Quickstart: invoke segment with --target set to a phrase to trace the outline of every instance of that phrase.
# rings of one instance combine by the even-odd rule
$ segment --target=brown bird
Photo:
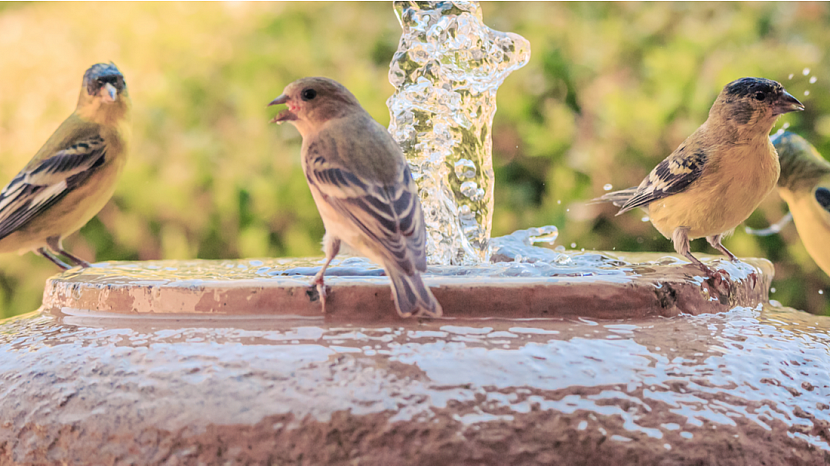
[[[340,249],[341,241],[384,268],[391,281],[397,312],[404,317],[424,314],[436,317],[442,315],[441,306],[423,282],[419,272],[426,271],[425,224],[417,189],[402,151],[386,130],[365,111],[354,96],[342,85],[328,78],[312,77],[298,80],[288,85],[282,94],[268,105],[287,104],[288,108],[275,117],[272,122],[290,122],[298,129],[303,139],[301,161],[308,184],[326,229],[323,242],[326,261],[314,279],[325,311],[326,293],[323,274]]]
[[[82,227],[103,208],[113,194],[116,181],[126,162],[129,136],[131,103],[124,77],[114,64],[99,63],[89,68],[85,73],[76,109],[57,129],[30,161],[0,192],[0,253],[19,251],[35,251],[63,269],[71,268],[56,256],[62,255],[75,265],[89,267],[88,263],[63,249],[62,240]]]
[[[690,253],[689,240],[705,237],[709,244],[733,260],[738,259],[721,244],[722,239],[747,218],[776,185],[780,169],[777,154],[768,136],[778,117],[785,113],[803,110],[804,106],[777,82],[761,78],[742,78],[726,85],[709,111],[708,119],[636,187],[603,195],[599,200],[612,202],[621,208],[617,215],[639,207],[647,209],[652,223],[666,238],[671,238],[676,252],[686,257],[710,275],[715,273]]]

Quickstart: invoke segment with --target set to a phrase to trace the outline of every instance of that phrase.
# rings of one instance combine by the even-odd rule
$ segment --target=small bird
[[[326,293],[323,274],[333,258],[338,254],[342,242],[383,267],[390,278],[397,311],[403,317],[414,315],[442,316],[442,308],[423,282],[419,272],[426,271],[425,224],[417,189],[402,151],[387,131],[364,110],[352,93],[334,80],[320,77],[311,77],[298,80],[288,85],[281,94],[268,105],[287,104],[287,108],[271,120],[275,123],[290,122],[297,128],[303,139],[301,158],[304,173],[326,230],[323,242],[326,262],[314,278],[325,311]]]
[[[606,194],[597,200],[611,202],[621,207],[617,215],[639,207],[647,209],[651,222],[660,233],[672,240],[675,250],[712,277],[716,274],[691,254],[689,240],[705,237],[709,244],[734,261],[736,257],[721,244],[722,239],[747,218],[775,186],[780,169],[777,155],[768,135],[780,115],[790,112],[803,110],[804,106],[777,82],[761,78],[741,78],[725,86],[710,109],[708,119],[670,155],[651,171],[638,187]]]
[[[770,138],[778,152],[781,169],[778,185],[780,195],[787,203],[800,238],[811,257],[826,274],[830,275],[830,249],[824,241],[830,240],[830,162],[824,159],[812,145],[803,138],[790,132],[785,132]]]
[[[125,163],[130,129],[129,117],[131,104],[123,76],[114,64],[94,64],[85,72],[76,110],[58,128],[24,168],[0,191],[0,253],[35,251],[63,269],[71,268],[56,255],[62,255],[75,265],[87,268],[90,264],[63,249],[62,240],[79,229],[100,211],[113,194],[115,182]]]

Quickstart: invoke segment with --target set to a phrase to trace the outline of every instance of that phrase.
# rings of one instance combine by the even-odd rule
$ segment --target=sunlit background
[[[17,3],[0,5],[0,185],[8,182],[74,108],[84,70],[96,62],[113,60],[125,74],[134,104],[133,150],[114,197],[100,215],[64,243],[78,256],[96,260],[175,259],[321,255],[319,243],[324,231],[299,166],[300,136],[290,125],[269,125],[274,110],[265,107],[291,80],[308,75],[325,75],[343,82],[381,124],[389,124],[385,101],[393,91],[386,74],[401,31],[390,3]],[[606,183],[618,188],[633,186],[705,120],[711,103],[724,84],[743,76],[760,76],[778,80],[807,106],[807,111],[782,117],[776,129],[785,124],[830,156],[830,120],[828,3],[555,3],[484,3],[484,22],[498,30],[520,33],[532,43],[532,59],[526,67],[512,74],[500,89],[493,139],[496,176],[494,236],[522,228],[552,224],[560,228],[559,244],[585,250],[674,251],[638,211],[614,219],[615,208],[584,203],[603,193]],[[826,293],[830,281],[808,256],[791,224],[780,235],[758,239],[739,230],[724,244],[738,255],[768,257],[776,266],[773,300],[815,313],[829,313]],[[0,318],[38,308],[45,279],[58,271],[50,262],[33,254],[0,256]],[[787,209],[775,192],[746,223],[760,228],[778,220]],[[693,243],[693,251],[714,252],[701,240]]]

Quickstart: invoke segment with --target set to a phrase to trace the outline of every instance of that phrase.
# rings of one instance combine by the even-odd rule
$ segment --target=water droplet
[[[788,79],[789,79],[791,80],[794,76],[795,75],[791,73],[790,75],[789,73]]]
[[[776,292],[776,288],[775,287],[771,287],[770,289],[770,293],[774,293]]]
[[[475,195],[478,188],[477,183],[473,181],[468,181],[461,184],[460,191],[465,197],[471,198]]]
[[[530,233],[529,240],[531,244],[539,243],[550,244],[554,243],[558,235],[558,229],[554,226],[551,225],[547,226],[535,228],[530,229]]]
[[[570,210],[571,209],[566,209],[566,212],[569,212]]]
[[[613,188],[612,184],[609,183],[604,185],[603,188],[605,191],[609,191]]]
[[[810,84],[814,84],[817,80],[817,77],[814,76],[810,78],[809,81]]]
[[[570,247],[573,248],[571,249],[576,248],[576,244],[577,243],[573,242],[570,245]]]
[[[810,91],[809,90],[805,90],[804,92],[804,96],[808,96],[810,93]]]
[[[782,125],[782,129],[786,130],[787,129],[790,127],[790,123],[788,122],[786,122]]]
[[[476,167],[474,163],[470,160],[462,158],[454,164],[454,168],[455,174],[459,180],[464,180],[471,179],[475,178],[476,174]]]
[[[646,222],[650,221],[650,220],[649,216],[643,216],[641,219],[642,222]]]
[[[561,205],[561,200],[557,200],[557,205]]]
[[[802,72],[803,75],[806,76],[810,74],[810,68],[804,68]]]
[[[819,290],[818,292],[821,296],[822,294],[823,296],[824,292],[823,290]]]

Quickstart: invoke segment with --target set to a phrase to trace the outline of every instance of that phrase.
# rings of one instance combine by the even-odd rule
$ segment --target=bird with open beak
[[[114,64],[101,63],[92,66],[85,72],[76,109],[58,128],[30,161],[0,192],[0,253],[19,251],[35,251],[63,269],[71,268],[57,256],[62,255],[74,265],[88,267],[89,263],[63,250],[62,239],[78,230],[101,210],[113,194],[116,181],[126,162],[130,125],[131,103],[123,75]]]
[[[328,78],[312,77],[298,80],[288,85],[282,94],[268,105],[287,105],[272,121],[276,123],[289,122],[295,126],[303,138],[301,158],[303,170],[326,229],[323,244],[326,262],[314,278],[325,313],[326,295],[324,274],[332,259],[338,254],[342,242],[384,268],[391,281],[393,298],[399,315],[406,317],[414,315],[442,316],[442,308],[419,275],[426,270],[426,234],[424,218],[416,186],[402,151],[386,130],[365,111],[354,96],[344,86]]]
[[[709,244],[734,261],[738,259],[721,244],[722,239],[744,222],[776,185],[780,170],[778,156],[768,136],[779,116],[786,113],[803,110],[804,106],[776,81],[760,78],[742,78],[725,85],[710,110],[708,119],[636,187],[603,195],[599,200],[612,202],[621,208],[617,215],[639,207],[647,210],[652,224],[666,237],[671,239],[677,253],[683,255],[713,278],[716,273],[691,254],[689,240],[705,237]]]

